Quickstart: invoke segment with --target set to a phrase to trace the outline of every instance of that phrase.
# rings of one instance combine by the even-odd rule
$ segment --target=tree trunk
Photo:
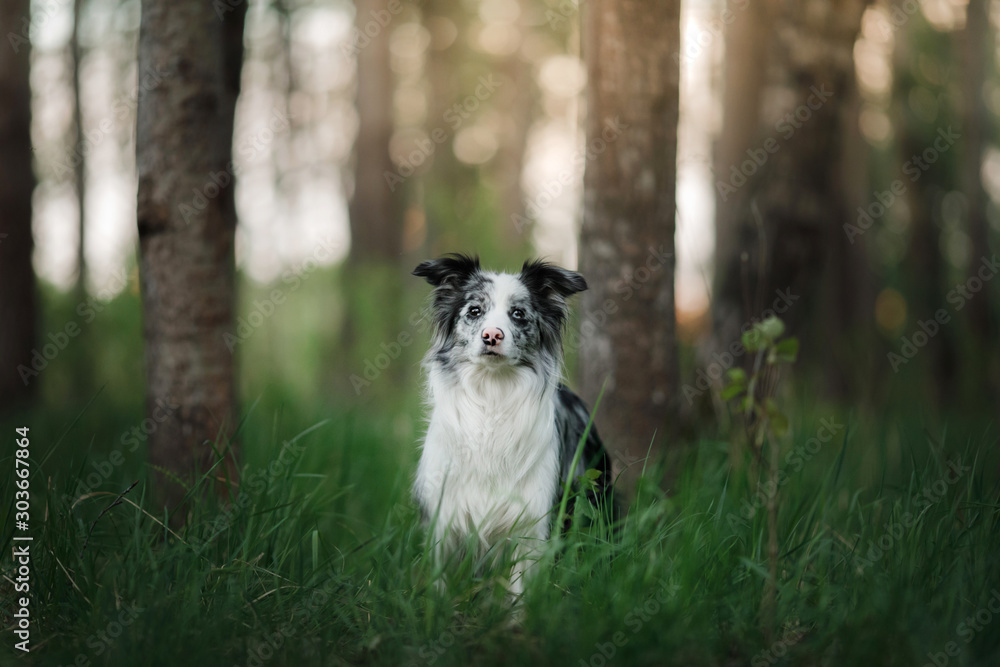
[[[741,327],[764,312],[783,293],[795,299],[781,316],[803,340],[803,359],[824,367],[834,393],[843,395],[850,366],[845,349],[827,352],[830,341],[821,325],[805,331],[805,323],[822,321],[820,314],[827,312],[843,331],[862,326],[862,314],[869,314],[864,277],[864,250],[848,240],[842,225],[850,221],[845,147],[852,132],[855,91],[853,49],[868,0],[846,0],[834,3],[811,0],[799,3],[773,3],[762,6],[771,37],[764,39],[768,48],[764,93],[758,97],[760,125],[755,138],[741,148],[728,147],[716,170],[716,192],[725,205],[720,207],[717,238],[716,285],[713,307],[716,346],[726,346],[739,339]],[[726,104],[725,126],[747,113],[733,104]],[[754,21],[753,2],[735,21]],[[726,76],[730,83],[742,73],[742,66]],[[746,140],[750,132],[744,129],[735,140]],[[730,68],[740,65],[727,57]]]
[[[159,496],[168,504],[176,504],[186,490],[171,479],[173,475],[188,484],[196,470],[204,473],[223,455],[228,463],[215,469],[214,477],[235,476],[235,446],[230,440],[238,413],[232,350],[234,295],[234,235],[236,222],[231,161],[234,112],[240,81],[246,3],[214,4],[196,0],[142,0],[139,45],[139,74],[154,73],[162,80],[155,88],[140,91],[137,117],[138,225],[147,371],[147,415],[158,426],[150,436],[150,464],[167,473],[157,476]]]
[[[739,165],[746,157],[746,150],[762,142],[761,108],[769,55],[768,45],[773,37],[765,8],[762,3],[752,2],[727,26],[724,65],[723,113],[724,118],[715,153],[715,172],[717,180],[728,181],[733,165]],[[750,316],[753,305],[748,302],[747,286],[741,279],[742,255],[747,249],[741,239],[745,208],[744,199],[716,190],[716,221],[715,264],[736,276],[719,271],[713,291],[712,312],[714,334],[708,352],[722,352],[739,338],[741,325]]]
[[[983,98],[992,48],[990,29],[989,5],[985,0],[969,0],[965,30],[957,36],[963,59],[963,149],[961,171],[968,209],[968,231],[971,244],[968,271],[970,280],[980,268],[982,257],[992,258],[989,242],[989,226],[987,218],[987,198],[981,175],[983,148],[988,139],[989,117]],[[970,369],[976,378],[974,385],[988,390],[991,408],[1000,406],[1000,356],[995,349],[998,336],[998,318],[988,296],[984,294],[969,301],[968,318],[972,335],[976,343],[974,356],[978,361]]]
[[[394,172],[394,166],[389,153],[389,144],[394,128],[393,98],[394,94],[393,73],[390,64],[390,25],[362,48],[357,47],[357,108],[359,120],[358,134],[355,144],[355,166],[354,191],[349,210],[351,230],[351,259],[356,262],[378,261],[397,262],[400,254],[402,228],[400,222],[403,211],[402,197],[405,187],[399,186],[392,190],[387,186],[385,174]],[[384,0],[356,0],[356,27],[363,35],[367,24],[373,21],[373,12],[386,12]]]
[[[940,242],[942,232],[941,199],[945,193],[958,187],[956,171],[959,164],[956,152],[941,152],[932,163],[924,163],[921,157],[929,147],[932,151],[940,128],[949,127],[945,84],[930,82],[921,71],[921,54],[927,51],[947,53],[951,45],[949,37],[937,31],[918,13],[897,33],[894,57],[894,123],[897,129],[900,164],[921,165],[916,181],[904,174],[909,212],[910,243],[902,267],[906,282],[902,286],[907,304],[907,327],[916,327],[916,323],[934,317],[935,311],[947,306],[947,268]],[[914,362],[928,369],[927,388],[935,405],[954,404],[957,363],[954,326],[942,326],[938,334],[931,337]],[[929,92],[935,99],[934,120],[928,118],[926,105],[916,107],[912,102],[914,91]],[[963,130],[962,145],[969,145]],[[892,350],[898,353],[897,342]]]
[[[678,424],[678,369],[674,291],[675,182],[679,93],[679,66],[673,57],[680,45],[679,0],[593,0],[582,6],[584,55],[588,73],[586,133],[588,155],[584,179],[584,208],[580,247],[580,269],[591,287],[584,293],[580,353],[583,393],[592,403],[607,382],[597,419],[604,437],[613,447],[619,464],[627,466],[624,477],[627,488],[636,479],[648,450],[663,451],[663,443]]]
[[[355,0],[356,28],[362,36],[379,17],[389,16],[390,23],[367,41],[358,42],[353,48],[356,59],[356,106],[359,122],[354,148],[354,185],[349,207],[351,238],[349,269],[345,274],[342,292],[347,296],[347,313],[344,328],[344,348],[350,352],[340,358],[354,361],[374,358],[381,351],[378,345],[394,339],[406,324],[401,318],[401,285],[405,279],[401,260],[403,231],[402,222],[408,183],[388,183],[386,175],[397,172],[388,149],[395,127],[394,110],[395,76],[391,67],[390,36],[396,17],[388,11],[384,0]],[[376,392],[364,392],[368,396],[399,386],[397,381],[376,382]],[[385,376],[399,380],[403,369],[401,364],[392,364]],[[361,396],[359,388],[355,386],[356,395]],[[347,372],[337,376],[348,378]]]
[[[35,277],[32,264],[33,243],[32,228],[32,195],[35,184],[32,159],[31,132],[30,46],[27,27],[30,20],[30,0],[4,0],[0,5],[0,24],[9,30],[0,49],[0,139],[0,324],[0,411],[13,409],[33,395],[37,382],[31,374],[32,352],[37,333],[37,302]]]
[[[78,299],[83,300],[86,290],[86,258],[85,253],[86,205],[86,160],[82,142],[84,137],[82,114],[80,72],[82,57],[82,50],[79,40],[80,25],[84,0],[74,0],[74,20],[70,43],[72,66],[72,77],[74,104],[74,149],[78,151],[78,160],[74,161],[74,172],[78,211],[78,227],[77,270],[76,288]]]

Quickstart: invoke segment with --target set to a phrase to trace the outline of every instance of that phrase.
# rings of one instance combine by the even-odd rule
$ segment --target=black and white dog
[[[433,285],[433,340],[424,361],[430,416],[413,491],[426,521],[432,522],[438,558],[466,544],[469,535],[476,535],[481,551],[513,537],[516,563],[507,587],[514,596],[523,593],[525,576],[553,529],[554,513],[565,479],[574,480],[589,468],[601,471],[590,499],[610,498],[610,461],[593,425],[576,469],[570,470],[575,452],[589,420],[589,411],[580,398],[560,383],[563,362],[562,335],[567,315],[566,298],[588,288],[582,276],[541,261],[526,261],[518,275],[483,271],[477,258],[454,254],[422,263],[412,272]]]

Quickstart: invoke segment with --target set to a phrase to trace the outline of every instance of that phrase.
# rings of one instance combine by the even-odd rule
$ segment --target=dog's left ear
[[[542,294],[550,292],[564,298],[586,290],[587,284],[583,276],[576,272],[570,271],[542,261],[525,261],[521,271],[521,280],[532,289]]]
[[[414,269],[412,275],[424,278],[434,287],[438,287],[447,282],[461,280],[480,270],[480,264],[478,256],[469,256],[461,254],[453,253],[437,259],[423,262]]]

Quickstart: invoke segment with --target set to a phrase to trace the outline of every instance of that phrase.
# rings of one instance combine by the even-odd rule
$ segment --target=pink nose
[[[485,345],[490,346],[497,346],[504,337],[504,334],[501,329],[493,327],[483,329],[482,338]]]

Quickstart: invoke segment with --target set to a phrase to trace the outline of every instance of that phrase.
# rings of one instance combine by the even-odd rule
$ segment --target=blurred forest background
[[[987,1],[684,3],[679,28],[656,35],[616,35],[598,19],[588,36],[576,4],[498,0],[383,4],[285,1],[215,3],[220,25],[245,24],[230,159],[176,187],[172,204],[183,221],[229,196],[235,201],[235,257],[238,285],[228,355],[237,358],[240,398],[274,397],[411,421],[427,324],[419,314],[425,288],[406,274],[420,260],[452,251],[478,252],[489,266],[514,269],[530,254],[582,269],[594,285],[568,335],[569,373],[592,402],[606,376],[612,389],[601,417],[636,460],[654,430],[685,438],[720,417],[721,404],[711,398],[723,372],[746,361],[726,355],[742,328],[776,304],[804,350],[796,373],[812,395],[878,412],[890,406],[919,404],[928,416],[950,409],[995,415],[1000,404],[1000,354],[993,246],[1000,222],[996,8]],[[170,63],[138,58],[140,3],[97,0],[5,4],[2,277],[1,405],[32,404],[61,409],[84,404],[103,387],[100,403],[132,410],[143,392],[136,206],[136,119],[139,98],[171,87]],[[628,76],[616,58],[615,39],[648,40],[657,50],[664,116],[643,118],[642,80],[627,82],[627,94],[609,102],[590,84],[593,127],[588,130],[588,74],[610,84]],[[654,177],[661,201],[615,212],[603,202],[641,198],[640,163],[666,159]],[[666,240],[672,260],[647,286],[641,266]],[[80,335],[59,346],[64,329],[76,325]],[[604,313],[609,296],[621,313]]]
[[[800,342],[799,362],[782,376],[776,399],[793,407],[793,426],[815,430],[809,416],[835,412],[867,425],[879,449],[856,462],[859,484],[884,484],[886,470],[905,477],[906,428],[933,441],[949,431],[984,456],[996,452],[1000,398],[1000,101],[1000,3],[987,0],[664,0],[657,2],[592,0],[3,0],[0,21],[0,426],[28,426],[65,503],[97,491],[118,493],[150,468],[174,503],[186,493],[170,476],[214,465],[206,439],[226,454],[228,478],[267,464],[286,440],[327,418],[335,422],[312,434],[311,465],[350,486],[382,479],[388,490],[357,515],[382,517],[406,488],[421,427],[420,359],[427,347],[426,285],[408,274],[420,261],[449,252],[478,253],[489,268],[516,270],[531,255],[582,271],[590,284],[567,331],[567,379],[592,405],[607,380],[597,424],[631,486],[647,453],[677,455],[707,438],[736,441],[733,416],[719,393],[728,371],[754,361],[738,343],[748,326],[776,313]],[[66,512],[71,530],[84,535],[101,507]],[[657,480],[669,490],[685,469],[668,465]],[[331,506],[349,514],[354,491]]]

